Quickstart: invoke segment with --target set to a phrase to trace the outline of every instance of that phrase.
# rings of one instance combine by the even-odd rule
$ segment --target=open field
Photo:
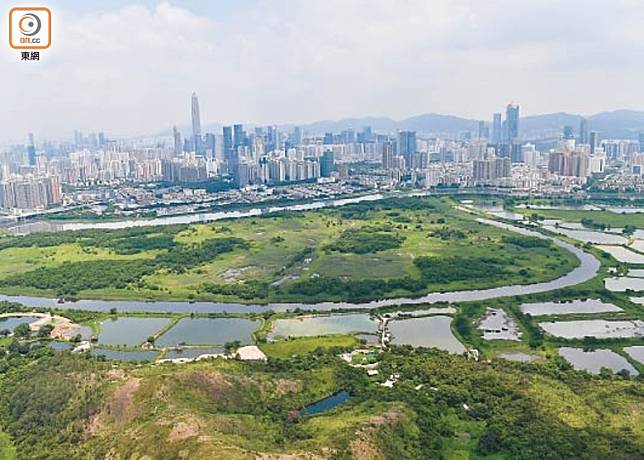
[[[348,206],[343,208],[200,224],[123,230],[49,234],[33,234],[23,238],[0,237],[0,291],[50,296],[115,299],[148,299],[219,300],[248,302],[338,300],[361,300],[402,295],[419,295],[433,291],[496,287],[504,285],[533,283],[557,278],[578,264],[573,255],[547,242],[535,244],[535,240],[477,222],[474,217],[456,210],[448,198],[409,198]]]

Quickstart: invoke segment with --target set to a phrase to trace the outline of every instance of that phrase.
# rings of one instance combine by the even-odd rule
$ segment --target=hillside
[[[45,349],[36,349],[21,357],[14,352],[2,358],[2,367],[9,372],[0,381],[0,412],[5,439],[9,435],[20,458],[74,459],[79,458],[219,458],[223,459],[330,458],[378,459],[463,458],[494,454],[494,458],[638,458],[644,442],[644,395],[640,382],[617,377],[584,375],[552,364],[533,365],[496,361],[492,364],[469,361],[440,351],[418,351],[400,348],[379,357],[382,374],[397,370],[403,378],[394,388],[386,388],[367,378],[363,369],[352,368],[338,359],[333,351],[259,364],[220,360],[182,365],[144,365],[114,364],[70,354],[53,355]],[[311,417],[299,412],[302,407],[339,390],[349,390],[352,398],[335,408]]]

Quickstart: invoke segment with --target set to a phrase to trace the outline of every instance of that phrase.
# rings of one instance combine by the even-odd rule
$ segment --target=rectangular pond
[[[533,316],[586,313],[621,312],[621,308],[609,303],[605,303],[598,299],[577,299],[559,302],[547,302],[523,304],[520,307],[522,312]]]
[[[104,356],[107,360],[128,361],[140,362],[145,361],[154,361],[159,354],[159,352],[151,350],[124,351],[120,350],[115,350],[103,348],[92,348],[90,353],[95,356]]]
[[[617,246],[597,245],[597,248],[609,254],[614,257],[617,261],[625,263],[638,264],[644,264],[644,255],[639,254],[621,246]]]
[[[605,286],[608,290],[615,292],[638,291],[644,291],[644,278],[618,277],[608,278],[604,280]]]
[[[223,345],[229,342],[238,341],[243,344],[247,344],[252,342],[252,334],[260,325],[260,321],[240,318],[183,318],[173,327],[158,338],[156,342],[156,346],[167,347],[176,347],[182,345]]]
[[[154,335],[169,324],[170,319],[166,317],[121,317],[108,319],[101,323],[98,338],[98,343],[106,345],[140,345],[149,337]]]
[[[193,347],[189,348],[183,348],[168,350],[163,357],[165,359],[178,359],[182,358],[187,359],[193,359],[203,355],[216,355],[225,353],[225,349],[222,347]]]
[[[510,361],[527,363],[536,361],[541,360],[540,356],[519,352],[503,352],[496,355],[499,357]]]
[[[586,351],[580,348],[563,347],[559,349],[559,355],[568,361],[577,370],[585,370],[593,373],[598,374],[602,368],[607,368],[616,373],[624,369],[628,371],[630,375],[635,376],[639,374],[637,370],[622,356],[616,353],[611,350],[601,349],[590,351]]]
[[[554,336],[570,339],[580,339],[586,337],[593,337],[601,339],[608,338],[619,338],[640,337],[644,335],[644,321],[637,320],[623,321],[611,321],[599,319],[595,320],[560,321],[554,322],[542,322],[538,324],[544,331]]]
[[[486,340],[509,340],[520,341],[521,332],[513,319],[504,310],[498,309],[488,308],[485,316],[480,322],[478,327],[483,333],[483,338]]]
[[[644,278],[644,269],[629,269],[627,273],[627,276],[630,277],[640,278]]]
[[[314,336],[335,334],[366,333],[375,333],[377,329],[377,322],[371,318],[369,314],[350,314],[344,315],[308,316],[298,318],[276,319],[272,330],[269,334],[268,338],[272,340],[281,337],[297,337]]]
[[[453,353],[463,353],[466,349],[463,345],[453,334],[450,327],[453,318],[447,316],[433,316],[429,317],[401,320],[397,320],[389,322],[389,329],[392,335],[392,339],[391,343],[395,345],[410,345],[416,347],[433,347]]]
[[[628,346],[630,347],[625,347],[623,350],[633,359],[641,363],[642,364],[644,364],[644,346]]]

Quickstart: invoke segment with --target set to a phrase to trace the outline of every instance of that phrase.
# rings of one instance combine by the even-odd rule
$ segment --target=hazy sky
[[[54,40],[52,48],[42,53],[42,62],[19,62],[19,52],[8,48],[5,27],[0,27],[0,141],[23,140],[29,130],[39,137],[71,137],[73,130],[102,131],[114,136],[153,133],[175,124],[189,124],[191,91],[199,94],[203,123],[236,121],[260,123],[304,122],[375,114],[399,118],[430,112],[488,118],[510,101],[521,104],[523,114],[565,111],[585,114],[620,108],[644,109],[642,74],[644,67],[644,0],[230,0],[157,2],[61,0],[36,2],[51,7],[54,15]],[[11,5],[0,6],[4,25]]]

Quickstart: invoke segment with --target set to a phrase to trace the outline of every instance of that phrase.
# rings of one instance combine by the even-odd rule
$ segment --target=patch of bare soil
[[[193,419],[177,422],[172,428],[168,436],[169,442],[174,442],[186,439],[191,437],[198,436],[200,429],[200,427],[197,421]]]
[[[356,436],[351,442],[349,446],[349,450],[353,459],[358,460],[374,460],[384,458],[376,442],[379,430],[385,425],[393,425],[399,420],[403,413],[396,409],[392,409],[380,415],[373,417],[368,421],[356,432]]]
[[[88,432],[93,434],[103,430],[110,421],[121,426],[138,415],[138,411],[133,402],[135,392],[139,388],[141,381],[139,378],[129,378],[117,388],[112,396],[102,411],[93,417],[86,428]]]

